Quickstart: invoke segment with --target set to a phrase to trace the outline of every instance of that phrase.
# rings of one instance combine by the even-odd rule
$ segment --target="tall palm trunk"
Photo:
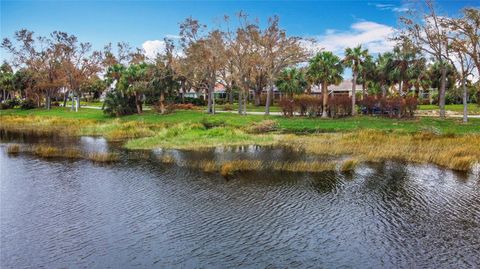
[[[366,95],[366,85],[365,80],[363,80],[362,85],[362,100],[364,100]]]
[[[138,115],[139,114],[143,113],[142,112],[140,97],[140,95],[137,91],[135,94],[135,101]]]
[[[352,83],[352,116],[356,115],[356,93],[355,93],[357,77],[357,72],[353,72]]]
[[[328,87],[326,82],[325,82],[323,83],[322,84],[323,102],[323,107],[322,118],[326,118],[328,117],[327,110],[328,92]]]
[[[441,82],[439,96],[440,117],[440,118],[444,118],[446,117],[445,108],[445,101],[446,83],[446,68],[442,63],[441,78]]]
[[[382,92],[382,97],[385,98],[386,96],[386,86],[383,82],[381,86]]]

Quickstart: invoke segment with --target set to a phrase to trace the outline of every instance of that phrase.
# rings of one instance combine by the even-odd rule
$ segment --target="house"
[[[350,80],[344,80],[338,85],[329,85],[328,88],[329,95],[331,94],[336,95],[349,94],[347,95],[351,96],[352,88],[352,81]],[[321,87],[314,85],[311,90],[312,94],[321,94]],[[358,92],[362,92],[362,85],[357,84],[355,88],[355,92],[358,93]]]

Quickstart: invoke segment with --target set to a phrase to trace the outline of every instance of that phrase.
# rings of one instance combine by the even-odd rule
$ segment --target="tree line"
[[[44,106],[49,110],[53,100],[61,100],[66,107],[68,99],[72,100],[72,109],[78,110],[81,95],[98,96],[103,92],[107,92],[104,104],[105,112],[114,115],[142,113],[144,102],[155,103],[160,113],[165,113],[167,100],[175,99],[185,102],[185,94],[191,91],[205,93],[208,113],[215,113],[215,87],[221,84],[226,90],[226,103],[238,102],[238,113],[246,114],[248,101],[258,106],[262,104],[268,116],[273,101],[275,88],[284,93],[283,99],[292,101],[297,94],[310,94],[313,87],[321,89],[321,117],[331,116],[335,101],[327,88],[343,81],[344,68],[352,71],[352,93],[356,93],[356,85],[360,84],[362,88],[361,94],[352,94],[348,100],[351,104],[350,114],[358,113],[356,107],[365,105],[367,97],[378,96],[379,104],[382,98],[411,96],[419,98],[420,93],[429,92],[429,102],[438,102],[441,117],[445,117],[445,103],[460,100],[465,106],[464,113],[466,122],[467,104],[476,100],[479,85],[478,76],[480,69],[480,46],[479,42],[480,12],[478,8],[463,8],[459,17],[449,17],[439,13],[434,1],[416,1],[417,6],[399,17],[400,25],[392,38],[396,44],[393,51],[374,55],[360,44],[345,49],[343,58],[327,50],[313,52],[306,49],[305,44],[313,41],[289,35],[280,26],[279,16],[270,17],[264,27],[257,21],[240,12],[233,18],[225,16],[220,26],[210,27],[191,17],[180,23],[180,40],[164,39],[165,50],[153,58],[147,58],[141,49],[133,48],[127,43],[108,44],[101,50],[94,50],[89,42],[80,42],[76,36],[60,31],[52,32],[49,37],[38,36],[25,29],[15,32],[13,39],[5,38],[1,47],[11,55],[11,62],[1,65],[1,102],[13,101],[17,95],[33,106]],[[432,88],[439,89],[435,96],[430,92]]]

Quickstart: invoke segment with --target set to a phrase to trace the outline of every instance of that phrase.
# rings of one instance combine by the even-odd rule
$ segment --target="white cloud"
[[[391,11],[400,13],[401,12],[405,12],[409,10],[410,8],[410,4],[406,3],[400,6],[398,6],[391,4],[372,3],[368,3],[368,5],[375,6],[377,9],[382,10],[389,10]]]
[[[395,29],[387,25],[377,23],[368,21],[360,21],[362,22],[357,22],[351,25],[350,30],[346,31],[333,30],[331,29],[327,30],[325,34],[315,38],[317,42],[313,45],[305,42],[307,46],[315,49],[322,48],[329,51],[332,51],[338,54],[343,54],[345,48],[360,45],[368,49],[370,53],[382,53],[391,50],[395,44],[390,39],[395,32]]]
[[[165,41],[161,40],[146,40],[142,45],[142,47],[144,51],[145,56],[150,59],[154,59],[158,54],[163,54],[165,51],[166,46]]]
[[[182,36],[170,34],[167,34],[165,37],[169,39],[180,39],[181,37]]]

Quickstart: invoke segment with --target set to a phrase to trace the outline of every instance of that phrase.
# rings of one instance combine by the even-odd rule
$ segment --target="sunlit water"
[[[480,268],[480,181],[476,174],[462,174],[428,165],[401,164],[393,162],[360,166],[352,173],[329,172],[312,174],[271,172],[243,173],[226,180],[217,174],[160,163],[155,157],[163,151],[149,153],[127,152],[98,138],[67,139],[2,133],[0,151],[0,268],[7,268],[210,268],[257,267],[286,268],[320,268],[345,267],[366,268],[419,267],[442,268]],[[117,164],[100,165],[84,160],[43,159],[24,153],[14,156],[5,153],[6,144],[11,143],[48,143],[60,146],[75,146],[87,151],[120,151],[122,158]],[[221,149],[200,153],[174,151],[169,153],[178,161],[205,159],[257,158],[286,160],[303,156],[281,150],[247,147],[236,149]]]

